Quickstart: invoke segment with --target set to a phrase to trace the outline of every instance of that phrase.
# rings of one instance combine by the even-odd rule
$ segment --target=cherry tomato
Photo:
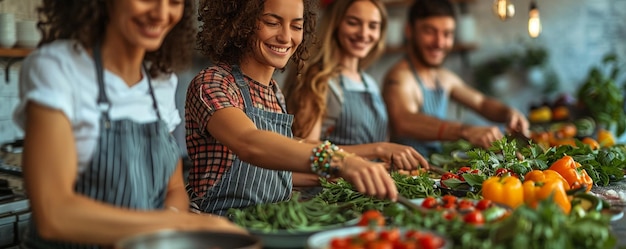
[[[409,230],[405,232],[405,239],[410,240],[416,240],[423,235],[421,235],[422,233],[416,230]]]
[[[361,232],[358,236],[361,240],[365,242],[369,242],[377,240],[378,236],[377,232],[373,230],[368,230]]]
[[[376,241],[371,241],[367,243],[365,248],[368,249],[393,249],[393,244],[391,241],[381,240],[374,240]]]
[[[464,166],[458,169],[456,174],[458,175],[471,172],[472,169],[471,168],[467,166]]]
[[[504,174],[509,172],[508,169],[504,168],[498,168],[495,173],[495,175],[500,177],[501,176]]]
[[[472,174],[481,174],[482,173],[479,169],[475,169],[470,172]]]
[[[443,215],[444,219],[448,220],[452,220],[456,218],[457,216],[457,212],[453,210],[447,210],[443,212]]]
[[[421,249],[435,249],[440,248],[443,246],[444,242],[442,239],[436,236],[429,234],[424,234],[424,236],[423,236],[418,239],[418,243]]]
[[[454,203],[455,205],[457,201],[457,197],[453,195],[445,195],[441,197],[442,202],[445,204],[450,203]]]
[[[465,200],[461,200],[458,204],[457,210],[458,208],[458,210],[463,212],[468,211],[472,211],[475,209],[474,204],[472,201],[464,199]]]
[[[447,188],[447,187],[444,182],[444,180],[451,179],[459,179],[459,176],[453,173],[449,172],[443,174],[440,180],[440,183],[441,187]]]
[[[361,218],[358,224],[356,225],[361,226],[383,226],[385,225],[385,221],[384,217],[380,211],[376,210],[368,210],[363,213]]]
[[[393,229],[389,229],[381,231],[379,235],[379,239],[392,242],[400,240],[400,232],[398,228],[391,228]]]
[[[429,196],[424,199],[421,205],[423,207],[429,209],[431,209],[435,208],[438,204],[438,203],[437,199],[431,196]]]
[[[482,211],[488,209],[492,204],[491,200],[485,199],[481,199],[483,200],[478,201],[475,206],[476,208],[477,209]]]
[[[347,248],[350,244],[350,238],[333,238],[330,243],[330,249],[338,249]]]
[[[393,243],[393,248],[396,249],[418,249],[417,245],[415,242],[415,240],[409,240],[407,241],[397,241]]]
[[[482,212],[481,212],[477,210],[469,213],[465,214],[463,218],[464,222],[471,224],[478,225],[484,224],[485,221]]]

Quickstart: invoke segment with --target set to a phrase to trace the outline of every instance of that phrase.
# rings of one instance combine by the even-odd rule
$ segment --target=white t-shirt
[[[91,56],[79,45],[75,46],[75,42],[67,40],[60,40],[46,45],[30,54],[22,63],[19,85],[20,91],[20,102],[14,113],[14,119],[17,125],[24,129],[26,116],[25,109],[27,102],[32,101],[50,108],[62,111],[71,123],[78,156],[79,172],[83,170],[90,162],[99,136],[99,123],[101,113],[97,103],[99,89],[96,77],[94,62]],[[104,69],[104,79],[107,96],[111,105],[110,116],[112,120],[129,119],[139,123],[144,123],[156,121],[157,117],[153,107],[153,101],[150,95],[147,78],[143,77],[139,83],[130,87],[120,77]],[[182,121],[175,104],[175,94],[177,83],[177,76],[173,74],[151,79],[160,114],[171,132]]]

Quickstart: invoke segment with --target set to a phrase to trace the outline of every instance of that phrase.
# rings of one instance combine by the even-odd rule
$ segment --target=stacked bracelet
[[[311,164],[311,171],[322,177],[329,178],[337,175],[339,168],[339,163],[342,162],[345,157],[352,155],[353,154],[347,153],[328,141],[325,141],[317,147],[312,150],[312,154],[310,158]]]

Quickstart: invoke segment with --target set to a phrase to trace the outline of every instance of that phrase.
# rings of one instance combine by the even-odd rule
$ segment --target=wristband
[[[328,141],[326,141],[321,144],[312,150],[312,154],[310,158],[311,164],[311,171],[316,174],[322,177],[326,178],[330,178],[335,176],[338,174],[341,164],[345,158],[352,155],[351,153],[347,153]]]
[[[447,123],[446,122],[442,122],[439,127],[437,135],[437,140],[442,140],[443,132],[444,132],[447,125]]]

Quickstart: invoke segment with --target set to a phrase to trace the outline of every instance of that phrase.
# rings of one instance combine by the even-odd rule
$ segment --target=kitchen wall
[[[528,14],[529,0],[512,0],[516,7],[516,16],[504,22],[497,19],[491,11],[492,0],[478,0],[467,5],[469,12],[475,21],[475,39],[479,48],[466,54],[467,64],[463,63],[462,56],[453,53],[445,64],[464,78],[469,84],[478,85],[473,79],[472,74],[475,67],[496,56],[505,56],[523,50],[526,45],[546,47],[548,54],[548,63],[538,75],[515,68],[490,83],[494,96],[524,112],[532,102],[553,96],[543,94],[541,89],[545,79],[545,71],[554,71],[558,77],[557,92],[574,93],[587,74],[590,67],[598,64],[605,53],[614,52],[626,60],[626,0],[563,0],[537,1],[541,14],[543,32],[539,38],[533,39],[528,37],[526,27]],[[0,142],[11,140],[23,136],[10,121],[11,112],[17,100],[17,75],[13,75],[8,85],[0,79]],[[18,19],[35,19],[34,9],[41,0],[0,0],[0,12],[15,12]],[[176,97],[182,113],[185,88],[196,73],[209,63],[198,57],[193,69],[180,75],[180,90]],[[379,62],[367,70],[380,81],[387,69],[402,56],[398,54],[390,54],[381,58]],[[450,112],[466,122],[487,123],[483,120],[462,108],[454,106]],[[388,9],[393,18],[404,18],[406,8],[400,7]],[[182,145],[184,140],[182,128],[175,132]],[[19,64],[12,67],[11,73],[16,74]],[[282,82],[283,75],[277,72],[276,78]],[[6,61],[0,58],[0,66],[5,67]],[[4,78],[4,71],[0,69],[0,77]]]
[[[5,142],[14,140],[23,137],[23,133],[15,126],[12,120],[12,113],[18,101],[18,90],[17,85],[18,77],[19,63],[14,64],[10,69],[9,74],[10,82],[5,82],[5,70],[8,60],[0,57],[0,140],[0,144]],[[35,9],[41,2],[41,0],[0,0],[0,12],[5,12],[14,13],[16,20],[35,20],[37,17]]]

